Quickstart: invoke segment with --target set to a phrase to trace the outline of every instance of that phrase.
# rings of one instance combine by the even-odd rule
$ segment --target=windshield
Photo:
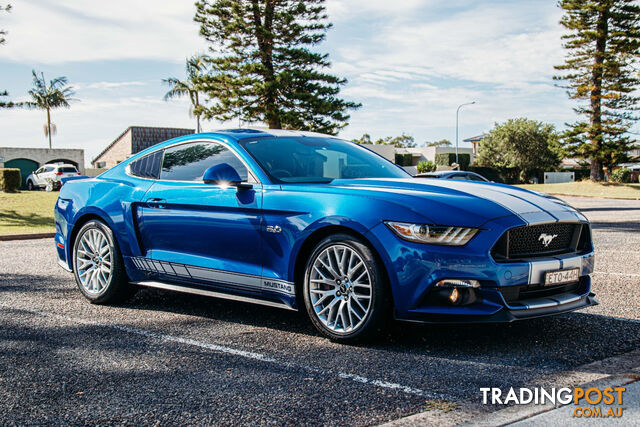
[[[311,137],[279,137],[240,141],[240,143],[265,171],[274,182],[281,183],[293,183],[314,182],[327,183],[335,179],[376,178],[411,178],[410,175],[386,159],[354,143],[331,138]]]

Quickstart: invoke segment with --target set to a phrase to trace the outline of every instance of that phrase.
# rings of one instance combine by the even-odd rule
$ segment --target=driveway
[[[502,409],[481,405],[480,387],[529,387],[563,383],[563,373],[592,362],[640,349],[640,201],[565,198],[593,221],[597,260],[593,286],[601,305],[566,315],[505,325],[429,326],[397,324],[374,344],[363,346],[337,345],[317,335],[307,320],[295,312],[151,289],[141,290],[131,302],[118,307],[88,305],[75,288],[73,277],[57,267],[52,240],[0,242],[0,410],[5,424],[41,423],[222,424],[249,423],[274,424],[343,424],[372,425],[431,409],[436,414],[475,414]]]

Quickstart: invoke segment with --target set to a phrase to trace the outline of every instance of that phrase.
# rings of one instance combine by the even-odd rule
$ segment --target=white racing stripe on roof
[[[320,133],[308,131],[289,130],[281,129],[269,129],[255,128],[254,130],[273,136],[279,137],[288,136],[299,136],[314,137],[337,138],[332,135],[328,135]]]

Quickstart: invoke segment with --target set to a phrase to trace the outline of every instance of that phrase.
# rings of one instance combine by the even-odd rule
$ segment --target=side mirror
[[[213,184],[234,186],[240,189],[246,189],[253,188],[251,184],[242,183],[242,181],[238,173],[233,167],[226,163],[221,163],[207,169],[204,173],[203,180],[205,184]]]

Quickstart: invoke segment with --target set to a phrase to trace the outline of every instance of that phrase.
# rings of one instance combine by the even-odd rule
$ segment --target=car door
[[[53,170],[53,168],[51,167],[44,166],[39,169],[38,170],[35,175],[36,185],[40,186],[44,186],[46,185],[46,181],[47,173]]]
[[[45,186],[49,183],[48,182],[53,180],[55,176],[55,167],[51,166],[47,166],[42,174],[40,174],[40,178],[41,180],[40,184]]]
[[[165,150],[159,179],[151,187],[145,195],[140,208],[139,233],[145,255],[166,279],[206,284],[259,293],[261,282],[261,241],[260,237],[262,193],[261,185],[244,164],[228,146],[217,142],[201,141],[186,143],[170,147]],[[239,188],[227,185],[209,184],[203,181],[204,172],[209,168],[225,163],[234,168],[242,180],[252,184],[252,188]]]
[[[39,176],[44,170],[44,167],[41,167],[39,168],[33,172],[31,177],[34,184],[36,186],[40,185]]]

